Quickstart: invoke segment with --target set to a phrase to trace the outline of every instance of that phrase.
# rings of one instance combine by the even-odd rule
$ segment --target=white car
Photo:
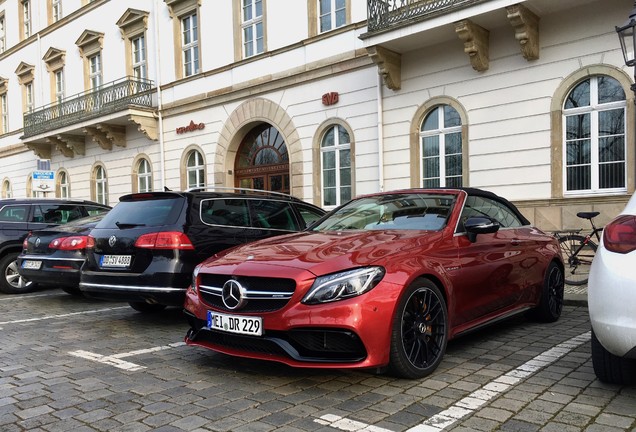
[[[623,211],[604,228],[602,239],[591,267],[588,285],[588,303],[592,332],[591,342],[593,366],[596,376],[603,382],[619,384],[636,383],[636,194],[631,198]]]

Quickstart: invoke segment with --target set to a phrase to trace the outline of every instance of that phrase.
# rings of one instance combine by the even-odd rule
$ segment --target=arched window
[[[626,96],[623,88],[617,80],[608,76],[598,75],[589,77],[576,84],[566,97],[563,110],[564,118],[564,194],[574,194],[604,192],[626,192],[626,127],[625,123],[626,111]]]
[[[66,171],[59,171],[57,177],[58,197],[63,198],[70,198],[70,183],[68,175]]]
[[[204,164],[203,157],[200,152],[196,150],[192,150],[189,154],[187,158],[186,166],[187,182],[187,188],[201,187],[205,187],[205,169]]]
[[[152,191],[152,173],[150,164],[148,160],[143,158],[138,161],[137,168],[137,192],[148,192]]]
[[[94,200],[99,203],[103,204],[108,205],[108,187],[107,176],[104,167],[99,165],[94,168]]]
[[[420,171],[421,187],[462,187],[462,129],[461,118],[458,112],[449,105],[437,105],[426,116],[420,127],[420,154],[421,160]]]
[[[11,198],[13,197],[12,188],[10,181],[7,179],[5,179],[2,184],[2,198]]]
[[[325,207],[334,207],[344,203],[350,200],[352,196],[352,173],[350,135],[344,127],[336,124],[329,127],[324,134],[320,144],[321,158],[321,163],[322,205]]]

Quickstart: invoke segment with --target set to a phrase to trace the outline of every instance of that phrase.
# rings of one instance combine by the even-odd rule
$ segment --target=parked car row
[[[98,299],[125,301],[140,312],[156,312],[168,306],[182,306],[190,327],[185,337],[186,343],[229,355],[280,362],[294,367],[374,369],[407,378],[421,378],[433,372],[442,361],[448,341],[484,326],[522,312],[543,323],[558,320],[563,309],[564,269],[556,238],[532,226],[513,204],[493,193],[471,188],[435,188],[384,192],[358,197],[327,214],[319,208],[291,197],[273,194],[200,191],[126,194],[110,212],[37,231],[27,237],[16,263],[24,285],[55,281],[68,292]],[[600,379],[611,383],[635,379],[636,338],[631,317],[633,271],[618,271],[636,250],[636,202],[607,227],[590,275],[590,306],[594,368]],[[608,277],[617,294],[610,298],[603,294]],[[616,316],[617,304],[625,306]]]
[[[72,221],[92,215],[98,215],[109,211],[110,207],[93,202],[81,200],[61,199],[1,199],[0,204],[0,292],[11,294],[27,292],[34,289],[36,284],[20,275],[17,259],[23,248],[23,242],[30,233],[40,230],[53,228]]]

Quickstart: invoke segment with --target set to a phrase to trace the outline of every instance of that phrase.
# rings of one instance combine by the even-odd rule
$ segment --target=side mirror
[[[485,217],[470,217],[464,222],[464,226],[466,230],[469,241],[474,243],[478,234],[494,233],[498,231],[500,227],[499,223],[489,218]]]

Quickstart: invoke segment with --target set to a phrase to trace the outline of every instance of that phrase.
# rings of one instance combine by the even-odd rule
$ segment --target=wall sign
[[[184,127],[180,127],[176,128],[176,133],[178,134],[182,134],[186,132],[190,132],[204,129],[205,125],[204,123],[200,123],[196,124],[192,120],[189,125]]]
[[[339,101],[339,93],[337,92],[330,92],[322,95],[322,103],[327,106],[335,104]]]

